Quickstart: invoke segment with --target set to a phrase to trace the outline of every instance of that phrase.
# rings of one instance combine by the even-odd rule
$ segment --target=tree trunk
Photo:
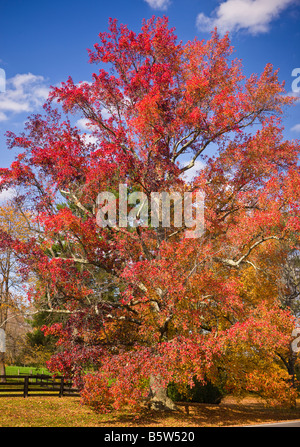
[[[0,376],[4,376],[5,376],[5,353],[4,352],[0,352]],[[5,383],[6,381],[5,377],[3,378],[1,377],[0,380],[0,382]]]
[[[170,410],[176,410],[176,406],[172,400],[167,396],[167,391],[166,387],[162,383],[162,379],[158,376],[150,376],[150,385],[149,398],[148,405],[149,409],[165,411]]]
[[[293,388],[296,388],[295,379],[296,374],[295,373],[295,369],[296,357],[295,353],[291,352],[290,353],[288,360],[287,367],[288,372],[291,377],[291,381]],[[291,408],[296,408],[296,399],[294,399],[292,403],[291,401]]]

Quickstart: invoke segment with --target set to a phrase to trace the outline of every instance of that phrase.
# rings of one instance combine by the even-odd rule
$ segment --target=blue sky
[[[286,92],[292,93],[292,82],[297,80],[291,72],[300,66],[300,0],[109,0],[38,0],[0,0],[0,78],[2,68],[6,76],[6,91],[2,93],[0,84],[0,166],[8,167],[15,155],[6,149],[4,133],[9,129],[17,133],[22,130],[27,116],[40,110],[41,105],[46,97],[50,86],[65,81],[70,74],[76,82],[91,79],[91,73],[97,69],[88,63],[87,48],[92,48],[93,44],[98,41],[98,32],[107,30],[109,16],[116,19],[138,32],[144,17],[168,15],[171,26],[176,28],[178,39],[184,42],[191,40],[196,36],[200,39],[208,39],[210,30],[216,25],[221,33],[229,30],[236,57],[243,60],[244,74],[260,73],[267,63],[272,63],[275,68],[280,68],[279,77],[286,82]],[[289,109],[284,121],[286,138],[300,138],[300,100],[293,108]],[[299,83],[295,85],[300,87],[300,67],[299,70]]]

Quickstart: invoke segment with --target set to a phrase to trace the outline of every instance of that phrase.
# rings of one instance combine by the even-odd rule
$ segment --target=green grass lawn
[[[28,374],[29,375],[46,374],[50,374],[47,368],[37,368],[29,366],[27,367],[21,366],[9,365],[5,367],[6,373],[8,375],[24,375]]]
[[[0,392],[0,400],[5,393],[12,393],[23,397],[25,384],[24,380],[27,375],[29,379],[28,387],[29,385],[29,396],[33,396],[37,394],[43,393],[43,396],[49,396],[58,395],[61,386],[60,380],[53,380],[51,377],[52,374],[45,368],[40,368],[16,366],[8,366],[6,369],[6,381],[1,383]],[[46,376],[42,382],[39,377],[42,374],[50,377],[50,382]],[[67,395],[67,383],[65,390]],[[13,398],[17,396],[10,396]]]

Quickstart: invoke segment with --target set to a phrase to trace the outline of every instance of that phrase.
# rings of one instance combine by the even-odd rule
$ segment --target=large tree
[[[50,367],[83,380],[85,401],[98,404],[102,409],[140,402],[147,396],[150,382],[152,398],[162,399],[162,388],[171,381],[183,385],[206,380],[216,383],[221,378],[227,389],[237,392],[244,389],[256,391],[267,397],[289,402],[294,396],[289,374],[283,360],[289,351],[294,320],[289,308],[282,308],[278,291],[258,294],[247,292],[247,288],[257,287],[261,265],[272,261],[276,246],[284,240],[294,248],[298,245],[299,175],[298,161],[299,147],[297,142],[283,140],[281,117],[284,106],[292,104],[271,65],[267,65],[261,75],[243,76],[241,61],[234,58],[228,35],[220,38],[216,30],[208,41],[194,40],[185,44],[178,41],[166,18],[153,18],[144,22],[138,34],[111,19],[108,32],[99,33],[100,40],[89,53],[91,63],[101,64],[98,72],[92,74],[92,82],[73,83],[72,77],[53,90],[45,107],[45,115],[33,115],[20,137],[8,132],[8,146],[23,149],[10,168],[0,170],[2,188],[20,185],[31,202],[31,210],[44,232],[26,243],[10,237],[9,242],[24,264],[24,272],[34,271],[39,279],[39,287],[32,291],[32,297],[44,311],[62,313],[67,319],[44,330],[60,337],[60,352],[52,358]],[[136,226],[132,219],[104,227],[99,225],[99,192],[110,192],[117,197],[116,204],[122,206],[119,184],[127,186],[127,193],[143,192],[149,203],[152,192],[184,193],[201,191],[205,196],[205,228],[200,237],[186,237],[185,225],[178,226],[172,213],[169,226],[154,226],[143,217]],[[84,134],[72,122],[74,118],[84,118],[90,132]],[[192,180],[184,176],[201,164],[203,166]],[[84,375],[87,367],[95,369],[93,375]],[[2,241],[7,244],[8,240],[3,233]]]

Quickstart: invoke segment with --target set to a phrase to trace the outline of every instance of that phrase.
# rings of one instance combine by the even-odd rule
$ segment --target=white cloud
[[[81,118],[76,121],[76,126],[82,131],[88,133],[90,133],[94,130],[92,129],[97,129],[97,126],[92,124],[91,124],[90,120],[89,120],[85,118]]]
[[[151,8],[161,10],[166,10],[169,6],[171,3],[171,1],[169,0],[145,0],[149,5]]]
[[[28,73],[26,74],[18,74],[16,75],[12,78],[10,78],[10,82],[16,89],[20,89],[21,88],[26,84],[30,84],[35,82],[38,80],[43,80],[43,77],[34,75],[32,73]]]
[[[0,111],[0,123],[1,121],[5,121],[9,118],[5,115],[6,114]]]
[[[300,103],[300,92],[296,93],[298,92],[288,91],[287,93],[283,94],[283,97],[293,97],[294,99],[296,104]]]
[[[10,188],[7,190],[3,190],[5,191],[0,192],[0,202],[2,202],[2,203],[12,199],[16,194],[16,191],[14,189]]]
[[[90,129],[88,127],[89,120],[85,118],[81,118],[76,121],[76,126],[80,129],[86,132],[86,131],[90,131]]]
[[[297,124],[291,128],[291,131],[300,132],[300,124]]]
[[[182,174],[182,178],[187,182],[189,182],[193,180],[195,176],[199,175],[199,171],[203,169],[206,166],[204,162],[200,160],[196,160],[194,166],[186,171]],[[183,162],[183,166],[187,166],[188,165],[190,161],[185,161],[187,162]]]
[[[90,133],[93,127],[88,119],[82,118],[81,118],[76,121],[76,125],[80,130],[84,132],[82,135],[82,137],[83,141],[87,144],[96,144],[98,141],[97,137],[93,135]]]
[[[25,74],[18,74],[11,78],[7,79],[6,84],[6,91],[0,94],[0,122],[10,118],[12,114],[16,114],[24,112],[32,112],[42,105],[45,101],[49,93],[49,89],[45,82],[44,76],[38,76],[31,73]]]
[[[290,5],[296,2],[298,0],[225,0],[219,5],[210,17],[209,17],[202,13],[198,14],[196,22],[197,26],[200,31],[208,32],[217,27],[219,32],[223,34],[228,31],[237,31],[243,29],[252,34],[264,33],[269,31],[270,23],[279,16],[280,13]]]
[[[97,144],[99,141],[97,137],[91,134],[87,133],[87,134],[82,135],[83,140],[87,145],[90,144]]]

